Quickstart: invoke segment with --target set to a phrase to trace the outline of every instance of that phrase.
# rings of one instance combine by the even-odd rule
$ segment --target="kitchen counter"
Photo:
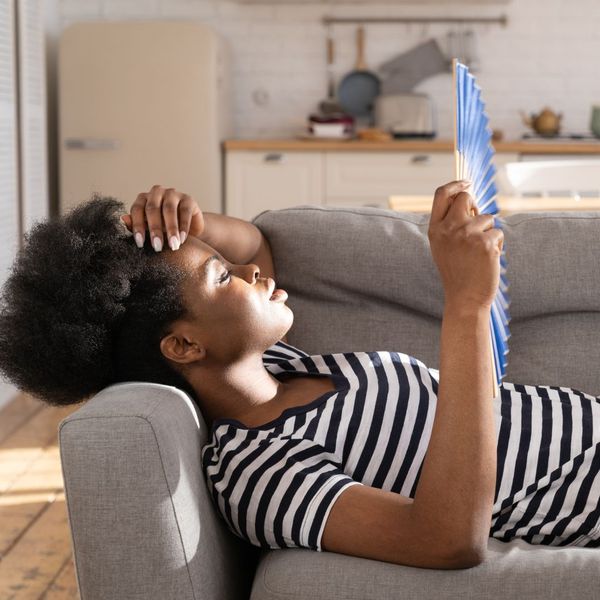
[[[395,140],[381,142],[357,140],[309,140],[289,138],[280,139],[230,139],[223,142],[224,151],[240,150],[269,151],[342,151],[353,152],[376,151],[384,152],[389,151],[409,151],[444,152],[453,151],[453,141],[440,139],[426,140],[415,139]],[[555,141],[550,139],[546,141],[536,140],[523,140],[501,141],[492,143],[497,152],[508,152],[526,154],[600,154],[600,139],[596,141],[565,140]]]
[[[498,195],[499,216],[506,216],[510,214],[525,212],[554,211],[600,211],[600,198],[593,198],[583,197],[578,200],[571,197],[523,197]],[[388,200],[390,210],[410,212],[421,212],[430,213],[432,204],[432,195],[392,195]]]
[[[432,193],[439,185],[453,179],[456,167],[452,139],[403,139],[380,142],[360,140],[323,140],[283,138],[279,139],[233,139],[223,142],[226,179],[225,214],[249,221],[262,211],[306,204],[337,206],[371,206],[429,213]],[[496,142],[494,164],[499,173],[510,163],[520,161],[554,159],[564,160],[582,158],[600,163],[600,140],[536,140],[526,139]],[[500,203],[501,214],[532,210],[600,210],[600,199],[583,198],[579,201],[568,198],[543,202],[536,198],[506,199]],[[500,194],[512,193],[500,174],[498,180]]]

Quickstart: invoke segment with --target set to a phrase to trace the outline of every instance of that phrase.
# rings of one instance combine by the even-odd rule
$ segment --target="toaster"
[[[388,132],[395,138],[413,137],[432,138],[436,135],[436,127],[433,101],[427,94],[417,93],[398,94],[384,95],[377,97],[375,104],[375,118],[376,126]]]

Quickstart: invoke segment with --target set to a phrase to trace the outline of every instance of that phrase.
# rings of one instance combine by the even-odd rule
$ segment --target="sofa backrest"
[[[418,214],[371,207],[349,208],[303,205],[285,209],[263,211],[252,220],[269,240],[273,255],[277,286],[286,290],[290,296],[287,302],[296,317],[287,337],[290,343],[309,353],[389,350],[407,353],[421,360],[430,367],[439,369],[439,338],[444,299],[440,277],[431,255],[428,238],[429,214]],[[515,213],[500,219],[504,231],[511,314],[508,363],[505,381],[533,385],[537,384],[572,387],[594,395],[600,395],[600,212],[573,212]]]

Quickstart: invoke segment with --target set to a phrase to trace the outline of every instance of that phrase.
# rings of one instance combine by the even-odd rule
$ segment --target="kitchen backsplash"
[[[513,0],[507,4],[405,4],[397,5],[369,2],[362,4],[247,5],[221,0],[57,0],[60,18],[56,25],[57,33],[73,21],[109,19],[198,19],[214,27],[229,42],[232,59],[234,127],[236,137],[251,138],[293,136],[304,128],[307,116],[327,94],[324,16],[349,17],[459,16],[483,18],[507,14],[509,24],[475,24],[465,27],[475,32],[478,67],[476,74],[493,128],[503,130],[506,139],[518,138],[529,129],[522,123],[519,111],[538,112],[546,105],[563,114],[562,133],[589,133],[591,105],[600,103],[600,3],[596,0]],[[366,58],[369,68],[375,70],[380,64],[430,38],[435,38],[446,52],[447,35],[458,27],[451,24],[366,24]],[[427,93],[432,97],[437,115],[437,138],[452,138],[452,77],[449,73],[436,75],[419,83],[413,91]],[[335,73],[337,81],[354,66],[356,25],[334,24],[331,31],[335,44]],[[148,94],[158,83],[148,81]]]

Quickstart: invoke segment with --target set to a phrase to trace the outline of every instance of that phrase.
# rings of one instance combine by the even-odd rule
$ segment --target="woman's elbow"
[[[456,569],[465,569],[475,567],[481,564],[486,560],[487,554],[487,544],[477,547],[472,547],[458,554],[456,560]]]

